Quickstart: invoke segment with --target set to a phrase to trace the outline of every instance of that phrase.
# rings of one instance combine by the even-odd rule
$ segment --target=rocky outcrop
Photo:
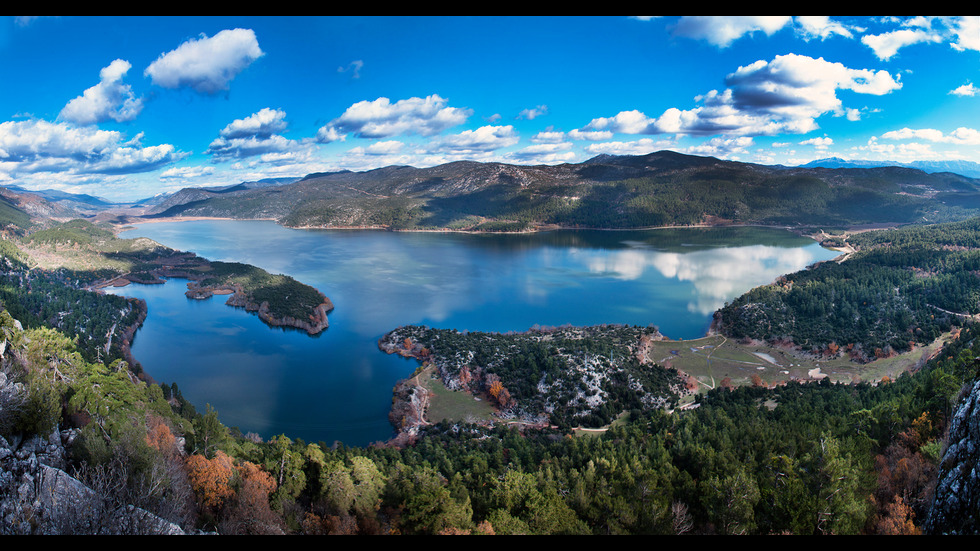
[[[925,524],[925,532],[933,534],[975,534],[980,532],[980,378],[973,384],[955,411],[949,427],[946,450],[940,463],[940,471],[933,504]]]
[[[185,533],[179,526],[138,507],[111,504],[100,494],[65,471],[66,446],[70,444],[77,432],[72,430],[61,431],[55,430],[46,438],[36,436],[21,442],[12,443],[0,436],[0,534],[9,535],[126,534],[159,535],[177,535]]]

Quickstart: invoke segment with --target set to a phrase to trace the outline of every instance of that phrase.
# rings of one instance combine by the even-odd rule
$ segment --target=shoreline
[[[169,222],[208,221],[271,221],[284,228],[300,230],[374,230],[409,233],[455,233],[478,234],[528,234],[552,231],[647,231],[665,229],[703,229],[745,227],[753,227],[784,230],[817,240],[812,232],[828,226],[824,225],[793,226],[787,225],[754,223],[710,222],[686,225],[670,225],[621,228],[599,227],[565,226],[558,224],[548,224],[536,225],[524,230],[514,231],[501,231],[442,228],[392,228],[388,226],[290,226],[284,225],[274,218],[243,218],[196,216],[176,216],[176,217],[130,220],[124,223],[110,222],[115,230],[120,231],[124,226]],[[895,228],[901,224],[895,223],[847,226],[842,231],[855,233],[880,229]]]

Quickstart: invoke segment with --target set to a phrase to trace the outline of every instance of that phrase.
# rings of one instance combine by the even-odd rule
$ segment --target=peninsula
[[[189,252],[177,251],[145,238],[119,239],[111,229],[83,220],[66,221],[34,232],[20,242],[20,249],[36,266],[49,270],[63,269],[71,272],[82,288],[96,291],[111,287],[121,287],[131,283],[159,284],[168,278],[188,279],[186,297],[196,299],[207,299],[214,295],[230,295],[225,304],[256,313],[261,320],[270,326],[296,328],[314,336],[329,327],[327,314],[334,309],[333,302],[320,291],[289,276],[269,273],[261,268],[242,263],[211,261]]]

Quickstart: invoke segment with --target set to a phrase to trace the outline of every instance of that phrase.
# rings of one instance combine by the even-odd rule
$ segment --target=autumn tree
[[[225,501],[234,495],[234,491],[230,485],[235,472],[232,458],[219,449],[212,460],[200,454],[194,454],[187,458],[186,465],[191,486],[197,496],[199,507],[213,514],[221,508]]]
[[[914,523],[915,514],[911,507],[905,503],[901,496],[896,495],[891,502],[887,503],[883,508],[876,521],[874,528],[876,533],[882,535],[920,535],[922,532]]]
[[[269,496],[276,490],[276,482],[270,474],[254,463],[245,461],[236,467],[237,479],[235,486],[237,490],[227,506],[221,528],[223,533],[246,535],[270,535],[283,533],[282,520],[271,510]]]

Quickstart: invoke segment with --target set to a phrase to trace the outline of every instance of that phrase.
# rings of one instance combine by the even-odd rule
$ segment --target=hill
[[[949,173],[931,173],[904,167],[844,168],[837,169],[767,166],[662,151],[640,156],[599,156],[579,164],[526,166],[462,161],[426,168],[393,166],[361,172],[316,173],[290,184],[270,187],[202,192],[160,205],[146,216],[153,218],[201,216],[247,219],[272,219],[291,227],[380,227],[390,229],[443,229],[489,231],[521,231],[542,227],[632,228],[674,225],[723,224],[758,224],[792,226],[844,226],[954,221],[980,212],[980,180]]]

